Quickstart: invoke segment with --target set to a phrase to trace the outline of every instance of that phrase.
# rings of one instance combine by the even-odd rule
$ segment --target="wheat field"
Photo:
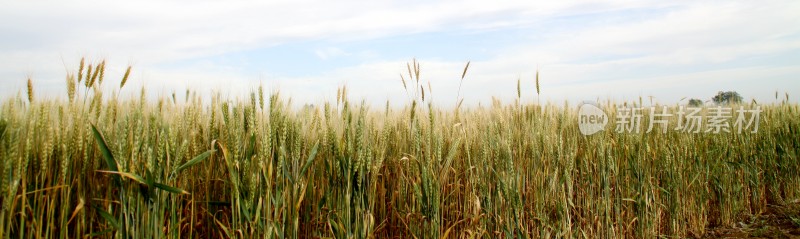
[[[35,95],[35,79],[27,80],[27,94],[4,99],[0,111],[0,238],[510,238],[670,238],[705,237],[711,228],[734,224],[745,217],[766,212],[771,205],[790,205],[800,197],[798,150],[800,146],[800,106],[787,102],[762,105],[761,124],[757,133],[690,134],[681,132],[621,133],[608,130],[586,137],[579,132],[576,111],[566,105],[495,101],[486,106],[439,107],[432,103],[420,78],[418,63],[411,63],[401,81],[409,99],[405,107],[373,107],[363,101],[350,101],[346,87],[339,88],[336,101],[303,108],[292,107],[287,98],[259,87],[240,97],[224,98],[218,92],[207,98],[193,91],[182,99],[171,96],[148,98],[145,89],[124,88],[132,68],[128,67],[117,90],[105,91],[105,61],[84,64],[82,59],[78,70],[66,76],[67,94],[58,97]],[[603,102],[610,115],[622,104],[642,105],[638,102]],[[138,92],[140,97],[120,97],[121,92]],[[518,98],[526,91],[517,87]]]

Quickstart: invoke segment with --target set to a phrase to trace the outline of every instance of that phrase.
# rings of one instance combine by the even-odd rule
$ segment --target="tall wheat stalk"
[[[431,88],[422,87],[419,63],[413,60],[401,76],[410,100],[405,107],[373,110],[365,101],[352,103],[345,86],[339,88],[336,101],[297,110],[275,90],[265,101],[261,87],[239,97],[224,98],[217,92],[205,103],[197,92],[188,92],[185,104],[177,104],[174,95],[148,99],[144,87],[137,98],[104,97],[100,85],[106,62],[67,75],[68,98],[91,98],[87,105],[45,96],[34,99],[32,79],[28,79],[28,105],[23,94],[1,101],[0,108],[0,238],[189,238],[282,238],[550,238],[555,237],[604,238],[704,237],[713,225],[731,225],[746,217],[783,207],[788,218],[797,214],[791,201],[800,198],[797,130],[800,126],[800,106],[788,102],[760,106],[762,120],[758,132],[718,134],[692,134],[675,131],[652,133],[618,133],[612,130],[590,136],[580,134],[575,109],[553,104],[505,104],[495,101],[491,107],[439,108],[431,102]],[[602,108],[612,117],[618,109],[612,102]],[[121,89],[132,72],[129,65],[120,84]],[[521,99],[521,83],[518,79],[517,96]],[[535,84],[540,94],[538,71]],[[461,74],[463,81],[470,62]]]

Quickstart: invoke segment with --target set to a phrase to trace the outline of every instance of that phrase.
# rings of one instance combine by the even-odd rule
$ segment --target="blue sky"
[[[421,63],[423,82],[430,81],[434,104],[451,105],[455,102],[461,71],[468,60],[472,62],[461,92],[467,105],[488,103],[493,95],[508,102],[516,98],[516,79],[522,79],[523,101],[537,100],[533,80],[537,67],[541,75],[541,99],[554,102],[602,99],[633,100],[640,96],[664,103],[676,103],[685,97],[708,99],[720,90],[736,90],[748,99],[772,103],[776,90],[781,95],[788,93],[796,103],[800,96],[800,13],[800,1],[646,1],[602,0],[598,1],[415,1],[336,1],[236,1],[216,2],[142,1],[115,3],[100,1],[2,2],[0,9],[0,97],[12,96],[23,89],[27,77],[32,75],[40,98],[65,97],[64,74],[77,68],[78,60],[83,56],[93,60],[104,58],[109,62],[107,87],[112,91],[128,63],[134,66],[132,82],[120,94],[138,95],[136,89],[144,85],[153,95],[182,94],[188,88],[209,96],[214,90],[238,97],[261,84],[290,96],[297,102],[314,103],[335,98],[336,88],[347,84],[351,98],[381,105],[387,100],[397,105],[404,104],[406,97],[398,74],[405,72],[405,63],[415,58]]]

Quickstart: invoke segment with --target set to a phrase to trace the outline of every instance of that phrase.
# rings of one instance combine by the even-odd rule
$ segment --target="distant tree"
[[[698,107],[703,105],[703,101],[699,99],[693,98],[689,100],[688,105],[692,107]]]
[[[711,99],[717,104],[723,105],[737,103],[741,103],[743,99],[737,92],[733,91],[721,91]]]

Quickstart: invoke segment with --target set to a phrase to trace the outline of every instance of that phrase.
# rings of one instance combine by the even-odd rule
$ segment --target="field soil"
[[[784,205],[768,205],[766,211],[758,215],[750,215],[744,216],[737,222],[731,225],[713,227],[701,238],[766,238],[795,239],[800,238],[800,198]]]

